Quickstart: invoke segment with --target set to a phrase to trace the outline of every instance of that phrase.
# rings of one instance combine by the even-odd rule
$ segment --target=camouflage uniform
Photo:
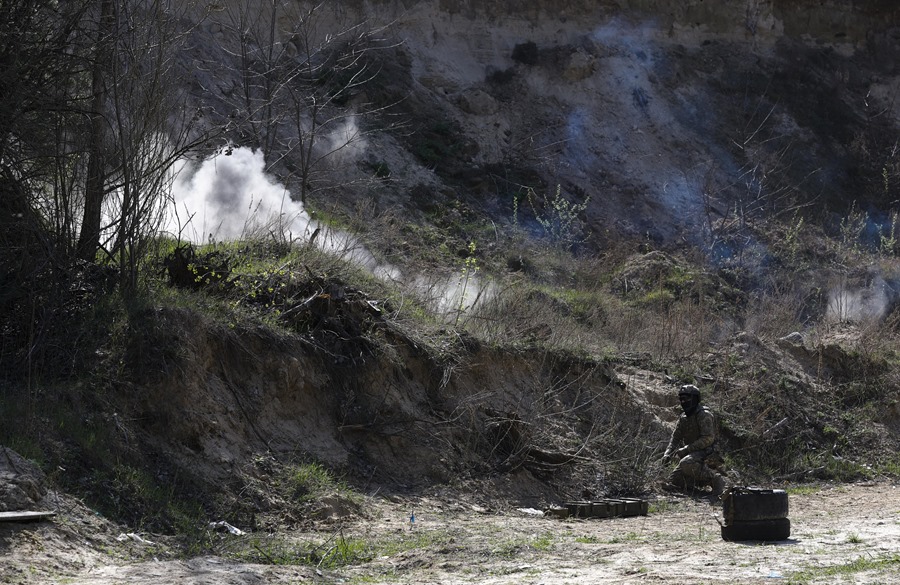
[[[690,488],[711,485],[714,493],[721,494],[727,486],[727,480],[711,464],[715,465],[720,459],[716,447],[716,422],[713,414],[706,407],[698,405],[691,414],[682,414],[677,423],[663,458],[664,462],[673,456],[679,459],[677,466],[672,472],[668,481],[675,488]]]

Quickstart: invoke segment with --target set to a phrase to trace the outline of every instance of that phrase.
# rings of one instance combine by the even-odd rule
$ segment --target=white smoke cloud
[[[262,229],[277,229],[288,237],[306,239],[314,228],[301,203],[292,200],[288,189],[264,174],[265,162],[261,152],[245,148],[237,148],[223,154],[210,158],[197,165],[185,162],[178,171],[173,188],[174,207],[168,215],[168,232],[194,243],[202,243],[209,240],[226,241],[248,237]]]
[[[445,277],[428,277],[420,275],[414,279],[413,286],[419,296],[425,300],[426,304],[432,312],[445,316],[449,322],[453,322],[483,305],[497,295],[496,286],[493,282],[483,280],[471,273],[462,273]]]
[[[653,62],[652,40],[658,35],[656,24],[650,21],[639,23],[630,22],[616,16],[603,25],[596,28],[592,31],[591,37],[595,42],[610,46],[619,47],[628,51],[634,57],[641,61]]]
[[[830,291],[826,315],[826,320],[834,322],[857,322],[882,319],[887,313],[892,301],[893,291],[881,276],[876,276],[868,287],[850,287],[843,284],[834,288]]]
[[[368,150],[368,142],[361,133],[355,115],[346,119],[329,133],[318,138],[319,146],[325,149],[325,152],[331,153],[328,158],[334,166],[344,166],[357,160]]]
[[[265,173],[265,162],[262,153],[246,148],[235,148],[227,155],[221,154],[197,164],[184,163],[178,172],[173,189],[173,206],[168,215],[166,231],[196,244],[217,241],[238,240],[258,235],[268,236],[272,233],[298,243],[311,243],[320,249],[360,266],[381,279],[402,282],[405,278],[395,266],[381,262],[351,234],[322,225],[311,218],[301,203],[293,200],[287,188]],[[468,312],[494,295],[494,286],[471,274],[466,279],[455,276],[437,280],[416,276],[406,280],[436,313],[452,316]]]
[[[361,266],[380,278],[400,279],[400,271],[389,265],[381,263],[350,234],[321,225],[310,217],[300,202],[293,200],[287,188],[265,173],[265,161],[262,153],[246,148],[236,148],[195,165],[184,163],[178,173],[173,189],[173,206],[168,215],[167,231],[195,244],[201,244],[210,241],[228,241],[273,234],[277,237],[297,242],[308,242],[315,232],[313,243],[321,249]]]

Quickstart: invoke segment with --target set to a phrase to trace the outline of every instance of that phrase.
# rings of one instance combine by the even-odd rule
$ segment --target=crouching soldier
[[[677,423],[663,457],[663,463],[668,464],[673,460],[677,461],[677,465],[670,475],[664,489],[677,490],[699,488],[707,485],[711,486],[714,495],[720,496],[728,486],[727,478],[718,471],[721,461],[717,448],[717,431],[715,418],[710,410],[700,404],[700,392],[696,385],[684,385],[679,390],[679,399],[683,412]]]

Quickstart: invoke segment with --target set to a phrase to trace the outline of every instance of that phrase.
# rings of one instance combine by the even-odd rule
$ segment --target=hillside
[[[218,379],[257,379],[273,399],[249,401],[255,409],[312,418],[281,439],[277,451],[290,451],[299,434],[313,447],[300,449],[329,464],[400,485],[426,485],[480,469],[485,451],[515,470],[489,433],[502,420],[524,420],[536,445],[506,445],[509,451],[583,452],[596,429],[618,424],[647,438],[629,448],[629,467],[641,469],[660,447],[675,404],[670,388],[685,380],[708,385],[735,450],[755,453],[741,465],[759,465],[769,448],[800,459],[813,457],[810,469],[833,466],[834,444],[821,451],[834,422],[826,409],[879,408],[881,419],[841,423],[842,441],[870,454],[893,445],[896,411],[890,397],[896,390],[894,324],[900,289],[894,235],[900,172],[897,150],[897,10],[886,5],[851,8],[732,3],[667,11],[654,3],[571,3],[555,13],[538,2],[525,7],[418,2],[405,5],[374,3],[301,20],[288,11],[275,14],[286,46],[361,22],[379,34],[366,40],[364,69],[371,80],[342,97],[355,113],[360,139],[349,141],[332,170],[342,177],[317,190],[297,187],[290,149],[266,157],[272,181],[309,195],[290,233],[312,232],[317,211],[343,217],[365,254],[364,266],[437,312],[468,306],[474,290],[479,296],[472,315],[449,317],[464,336],[458,339],[441,329],[412,337],[402,309],[369,290],[364,295],[384,306],[373,312],[354,291],[341,290],[326,310],[337,337],[363,340],[326,347],[338,367],[337,375],[312,365],[292,366],[287,371],[322,372],[322,383],[281,372],[284,360],[228,360],[256,363],[240,376],[223,371],[207,349],[201,370]],[[228,102],[223,78],[205,79],[240,68],[212,60],[242,53],[227,32],[243,9],[230,5],[209,14],[197,34],[214,31],[219,45],[197,44],[203,64],[193,72],[205,107]],[[556,489],[606,491],[644,489],[645,471],[605,473],[592,468],[611,455],[585,451],[588,471],[561,469],[540,478]],[[226,455],[240,461],[272,441],[267,432],[241,430],[244,456]],[[233,128],[236,166],[255,144],[250,123]],[[571,412],[581,400],[590,407],[564,423],[535,424],[550,412]],[[285,409],[281,393],[300,385],[305,399]],[[782,442],[762,447],[759,439],[781,422]],[[283,424],[265,418],[254,426],[280,436]],[[183,431],[201,446],[202,426],[190,420]],[[783,461],[781,474],[802,475],[799,461]],[[253,24],[263,30],[273,17],[264,11]],[[756,480],[770,471],[747,469]]]
[[[503,514],[587,496],[643,496],[689,519],[711,507],[706,499],[666,500],[659,487],[667,472],[659,461],[679,410],[675,388],[694,382],[717,417],[730,477],[735,483],[808,488],[804,502],[845,501],[820,486],[864,481],[890,502],[900,470],[900,149],[900,9],[889,2],[688,1],[387,1],[269,5],[229,0],[165,13],[184,28],[170,62],[183,109],[166,114],[168,123],[189,112],[167,219],[127,252],[111,237],[92,261],[57,255],[58,218],[40,195],[22,198],[20,174],[4,188],[1,272],[11,284],[1,297],[3,342],[0,346],[0,443],[40,466],[27,481],[4,476],[3,491],[19,505],[65,510],[67,523],[102,533],[94,548],[26,576],[32,546],[10,532],[3,536],[16,561],[1,576],[14,582],[50,582],[61,575],[99,584],[136,576],[129,569],[85,570],[115,564],[101,549],[109,547],[133,562],[154,553],[172,565],[167,578],[195,578],[201,553],[227,559],[235,583],[345,578],[345,573],[314,574],[337,545],[311,542],[337,527],[358,530],[426,501],[457,527],[469,513]],[[219,520],[270,541],[227,540],[208,525]],[[40,530],[51,550],[65,551],[67,534]],[[294,574],[267,575],[257,565],[307,565]],[[117,532],[149,535],[161,548],[148,549],[138,540],[111,538]],[[442,538],[420,546],[469,554]],[[516,530],[516,520],[490,518],[500,532]],[[280,534],[310,541],[280,550]],[[897,548],[891,540],[883,568],[895,568]],[[544,550],[533,539],[509,552]]]

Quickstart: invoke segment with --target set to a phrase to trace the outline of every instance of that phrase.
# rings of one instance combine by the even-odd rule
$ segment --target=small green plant
[[[900,456],[894,455],[892,458],[879,464],[875,469],[877,473],[893,477],[900,477]]]
[[[97,484],[102,486],[107,492],[100,507],[103,512],[140,530],[148,530],[159,532],[185,534],[193,534],[202,523],[203,511],[199,505],[181,496],[177,491],[177,487],[169,483],[162,483],[152,474],[143,469],[121,464],[107,470],[97,471],[92,479]]]
[[[541,551],[546,551],[550,549],[554,542],[553,534],[548,532],[540,535],[534,535],[529,538],[521,536],[511,538],[501,541],[489,551],[492,556],[500,557],[509,559],[530,548],[531,549]]]
[[[879,234],[879,243],[878,247],[879,253],[885,256],[891,256],[895,254],[897,250],[898,240],[898,226],[900,226],[900,212],[893,212],[889,217],[887,225],[882,225]]]
[[[841,221],[840,228],[840,238],[843,249],[851,253],[857,253],[861,252],[860,239],[869,221],[869,217],[867,213],[858,209],[855,202],[854,202],[847,214]]]
[[[535,218],[551,242],[567,250],[585,241],[579,216],[586,210],[590,200],[589,195],[580,203],[568,201],[562,194],[561,185],[557,185],[554,195],[550,200],[545,202],[543,210],[539,212],[534,202],[536,196],[532,188],[528,188],[527,197],[535,211]],[[514,200],[514,213],[518,215],[518,207],[517,200]]]
[[[376,178],[383,179],[387,179],[391,177],[391,171],[389,166],[386,162],[382,161],[374,162],[370,166]]]
[[[891,573],[900,569],[900,554],[886,557],[877,557],[861,556],[845,564],[826,566],[818,566],[793,573],[789,577],[788,582],[794,584],[802,584],[815,582],[827,577],[845,577],[864,572],[878,572]]]
[[[470,287],[479,269],[475,254],[476,250],[476,243],[473,241],[468,244],[468,255],[464,261],[463,266],[458,284],[458,304],[456,308],[456,316],[454,326],[458,326],[460,319],[467,307],[472,307],[474,303],[466,303],[470,294]]]
[[[787,226],[784,237],[784,244],[786,249],[789,262],[796,263],[799,257],[802,247],[801,235],[804,227],[804,218],[796,214],[793,222]]]
[[[544,551],[548,550],[552,547],[554,540],[553,533],[548,532],[539,536],[532,541],[531,546],[537,550]]]
[[[299,464],[291,470],[289,475],[288,484],[295,498],[302,503],[316,500],[329,493],[350,493],[349,487],[342,481],[336,478],[327,468],[316,462]]]
[[[882,179],[883,189],[885,194],[889,194],[890,190],[890,177],[891,175],[890,170],[890,165],[886,163],[882,168]],[[896,153],[897,145],[895,144],[894,148],[894,152]]]
[[[640,306],[663,308],[670,305],[676,300],[674,294],[669,290],[662,288],[651,290],[637,301]]]
[[[617,544],[626,543],[643,542],[646,540],[645,536],[639,533],[635,532],[629,532],[624,534],[618,535],[612,537],[606,541],[609,544]]]
[[[597,544],[602,542],[598,537],[591,535],[586,536],[579,536],[574,539],[576,543],[585,544]]]
[[[820,490],[817,486],[809,485],[798,485],[796,486],[790,486],[786,488],[786,492],[790,495],[801,496],[817,494]]]
[[[650,503],[648,507],[648,514],[653,514],[664,513],[672,511],[677,508],[677,504],[669,500],[662,499]]]
[[[373,553],[371,548],[367,542],[361,539],[345,538],[342,531],[334,545],[327,549],[319,561],[317,565],[325,568],[332,569],[354,564],[365,562],[373,558]]]

